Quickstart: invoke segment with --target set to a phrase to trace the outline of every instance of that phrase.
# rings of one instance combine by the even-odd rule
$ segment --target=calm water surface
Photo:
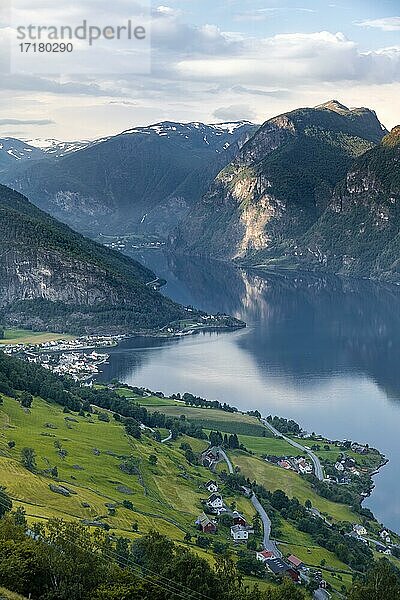
[[[321,432],[332,438],[347,438],[374,445],[387,455],[390,462],[375,479],[376,488],[365,504],[387,525],[400,532],[400,290],[367,282],[344,281],[336,278],[266,275],[240,271],[224,264],[172,256],[156,250],[135,256],[169,282],[162,291],[179,302],[212,312],[223,311],[245,320],[248,325],[247,330],[221,334],[206,334],[165,341],[142,339],[131,340],[113,351],[101,377],[104,381],[115,377],[124,382],[170,393],[189,391],[207,398],[225,401],[244,410],[258,409],[265,415],[272,413],[296,419],[306,430]]]

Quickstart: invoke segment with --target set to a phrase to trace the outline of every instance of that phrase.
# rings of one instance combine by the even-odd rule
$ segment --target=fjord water
[[[400,532],[400,354],[400,289],[370,282],[301,275],[263,274],[242,271],[223,263],[174,256],[158,251],[147,251],[134,256],[168,281],[162,292],[183,304],[196,306],[209,312],[225,312],[247,321],[248,327],[244,330],[228,333],[209,333],[177,339],[161,340],[146,338],[128,340],[113,351],[101,377],[106,381],[115,377],[124,382],[170,393],[189,391],[207,398],[225,401],[244,410],[259,409],[264,415],[273,414],[295,419],[307,430],[322,433],[334,439],[350,439],[368,443],[380,449],[390,461],[375,478],[376,487],[372,495],[365,503],[381,522]]]

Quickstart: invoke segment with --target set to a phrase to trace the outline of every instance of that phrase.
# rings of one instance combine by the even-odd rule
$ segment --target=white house
[[[209,498],[207,502],[207,505],[211,508],[215,510],[219,510],[223,507],[223,503],[222,496],[219,494],[213,493]]]
[[[245,528],[239,525],[235,525],[231,527],[231,534],[232,538],[236,541],[244,541],[248,540],[249,536],[249,531]]]
[[[357,524],[353,526],[353,529],[356,534],[360,536],[364,536],[367,535],[367,531],[366,529],[363,525]]]
[[[381,539],[385,541],[387,543],[391,543],[391,539],[390,534],[387,530],[382,530],[384,531],[381,531],[379,535],[380,535]]]
[[[345,467],[343,463],[341,462],[336,462],[335,467],[336,470],[340,472],[343,472],[345,469]]]
[[[274,558],[274,554],[270,551],[264,550],[260,552],[259,552],[256,553],[256,559],[264,563],[268,560]]]
[[[205,486],[206,488],[210,493],[214,493],[218,491],[218,485],[216,481],[211,480],[207,482]]]
[[[297,463],[298,468],[301,474],[308,474],[312,473],[312,468],[311,464],[307,462],[304,458],[301,458],[296,461]]]

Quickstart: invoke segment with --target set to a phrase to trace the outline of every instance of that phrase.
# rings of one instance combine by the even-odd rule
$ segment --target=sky
[[[165,120],[215,122],[245,119],[260,123],[278,114],[303,106],[315,106],[334,98],[348,106],[366,106],[375,110],[382,123],[389,129],[400,122],[400,0],[286,0],[163,0],[151,3],[151,68],[145,73],[118,73],[115,64],[122,59],[121,48],[108,44],[108,56],[97,55],[97,62],[113,72],[106,74],[47,75],[14,70],[10,73],[0,59],[0,137],[78,139],[92,139],[117,133],[134,126],[149,124]],[[73,11],[81,17],[94,21],[100,9],[110,18],[127,19],[132,9],[132,0],[57,0],[35,0],[35,11],[44,14],[57,7],[57,18],[66,22]],[[6,16],[0,15],[0,50],[5,48]],[[31,0],[13,0],[29,12]]]

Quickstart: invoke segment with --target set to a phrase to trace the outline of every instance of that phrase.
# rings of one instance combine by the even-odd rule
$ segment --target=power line
[[[185,585],[174,581],[153,571],[147,567],[142,566],[130,561],[128,558],[117,553],[115,549],[110,549],[107,551],[102,550],[102,555],[113,561],[118,563],[117,559],[134,572],[138,577],[180,597],[185,600],[196,600],[196,598],[203,598],[206,600],[212,600],[210,597],[202,593],[192,589]],[[65,531],[64,534],[68,542],[72,545],[77,546],[76,541],[71,538]],[[0,500],[0,505],[8,509],[10,507]],[[161,581],[161,585],[153,580],[154,577]],[[143,571],[148,572],[146,576]]]

